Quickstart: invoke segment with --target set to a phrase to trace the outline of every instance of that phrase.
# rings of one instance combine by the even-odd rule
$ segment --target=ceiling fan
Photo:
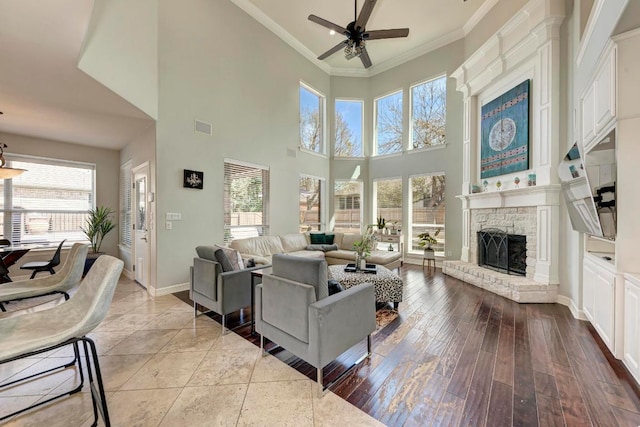
[[[345,28],[312,14],[308,18],[309,20],[347,37],[342,41],[332,48],[318,57],[319,60],[323,60],[344,48],[345,58],[350,59],[359,56],[365,68],[369,68],[372,64],[366,48],[366,41],[380,39],[407,37],[409,33],[409,28],[379,30],[367,31],[366,25],[377,0],[365,0],[364,4],[358,16],[357,14],[357,0],[354,1],[354,21],[350,22]]]

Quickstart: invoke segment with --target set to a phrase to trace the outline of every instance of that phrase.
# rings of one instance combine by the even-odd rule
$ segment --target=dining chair
[[[55,274],[54,268],[60,264],[60,255],[62,246],[66,240],[65,238],[59,245],[53,257],[48,261],[35,261],[26,263],[21,266],[20,269],[33,270],[33,272],[29,279],[32,279],[35,277],[37,273],[47,271],[51,274]]]
[[[96,262],[80,285],[77,292],[67,301],[46,310],[22,314],[14,317],[0,318],[0,367],[4,368],[3,364],[25,358],[30,358],[69,345],[73,347],[74,359],[67,363],[0,384],[0,390],[13,387],[17,384],[29,383],[45,374],[70,368],[75,369],[79,378],[79,384],[74,388],[53,396],[48,395],[27,407],[8,414],[0,413],[0,422],[31,409],[47,404],[52,401],[81,391],[87,373],[94,415],[93,426],[97,425],[99,413],[101,415],[105,426],[111,426],[95,342],[86,335],[98,326],[107,315],[123,266],[123,261],[108,255],[103,255]],[[1,410],[11,409],[5,404]],[[81,347],[85,351],[81,358],[80,352]],[[50,420],[50,425],[58,420]]]

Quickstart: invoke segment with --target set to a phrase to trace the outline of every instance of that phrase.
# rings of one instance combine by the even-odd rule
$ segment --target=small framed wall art
[[[183,187],[186,188],[199,189],[203,189],[203,181],[204,173],[201,171],[196,171],[184,169],[184,174]]]

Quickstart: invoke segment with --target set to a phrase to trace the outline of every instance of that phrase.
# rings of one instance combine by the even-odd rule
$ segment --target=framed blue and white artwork
[[[526,80],[495,99],[482,106],[481,111],[481,179],[527,170],[529,166],[529,102],[530,80]]]

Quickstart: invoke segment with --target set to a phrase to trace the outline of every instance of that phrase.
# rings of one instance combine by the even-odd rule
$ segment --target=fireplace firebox
[[[478,265],[493,269],[504,273],[525,276],[526,274],[526,236],[522,235],[510,234],[498,229],[485,229],[477,232],[478,240]]]

